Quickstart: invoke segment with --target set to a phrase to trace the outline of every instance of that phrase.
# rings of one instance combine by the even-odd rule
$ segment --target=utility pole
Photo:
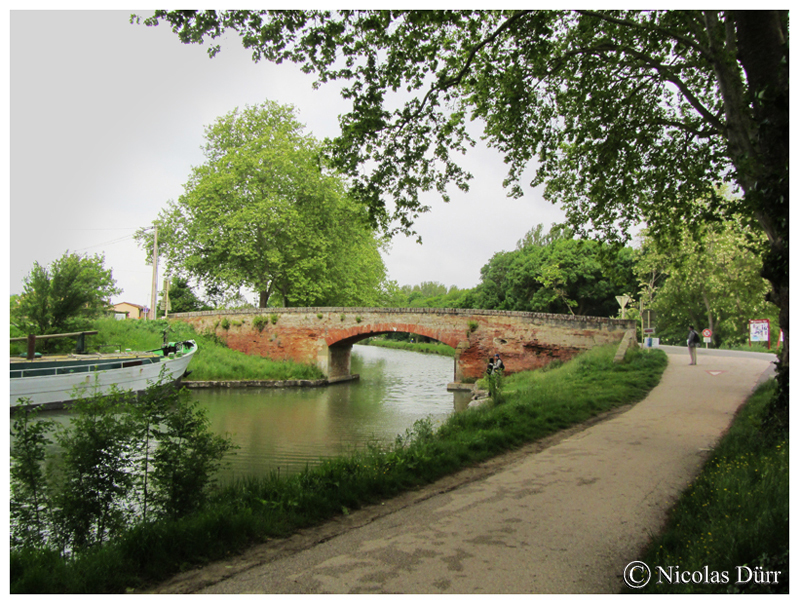
[[[158,229],[156,224],[155,226],[154,241],[152,262],[153,268],[151,292],[151,302],[149,314],[151,319],[156,319],[156,308],[157,286],[157,274],[158,252]]]
[[[164,316],[165,320],[168,316],[168,313],[171,309],[171,305],[169,297],[169,290],[171,285],[171,281],[168,277],[163,281],[164,295],[161,301],[161,306],[164,310]]]

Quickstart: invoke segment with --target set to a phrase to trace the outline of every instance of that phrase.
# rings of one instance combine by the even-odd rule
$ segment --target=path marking
[[[717,370],[707,370],[707,373],[711,374],[709,375],[716,376],[726,372],[725,371]]]

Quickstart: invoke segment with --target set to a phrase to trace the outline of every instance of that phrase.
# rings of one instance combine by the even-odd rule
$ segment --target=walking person
[[[690,325],[687,340],[687,344],[689,351],[690,357],[690,361],[689,365],[697,365],[697,358],[696,347],[700,342],[700,338],[699,334],[695,331],[693,326]]]

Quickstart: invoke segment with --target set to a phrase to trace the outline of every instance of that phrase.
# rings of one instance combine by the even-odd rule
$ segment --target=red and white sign
[[[704,329],[702,332],[703,336],[707,338],[710,338],[712,335],[712,331],[709,329]]]
[[[766,342],[769,349],[770,345],[770,323],[769,319],[761,319],[757,320],[750,320],[749,324],[750,328],[750,342]]]

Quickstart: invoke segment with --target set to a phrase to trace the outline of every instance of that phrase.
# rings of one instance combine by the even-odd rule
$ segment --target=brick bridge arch
[[[175,314],[170,317],[192,324],[198,332],[214,332],[232,349],[273,359],[287,359],[316,365],[332,380],[350,376],[350,355],[353,344],[371,336],[393,332],[410,332],[434,339],[455,348],[454,380],[474,379],[483,375],[489,357],[499,352],[509,373],[542,367],[556,359],[566,361],[582,351],[598,345],[620,342],[626,331],[635,328],[635,320],[506,311],[416,308],[264,308],[256,309],[222,310]]]

